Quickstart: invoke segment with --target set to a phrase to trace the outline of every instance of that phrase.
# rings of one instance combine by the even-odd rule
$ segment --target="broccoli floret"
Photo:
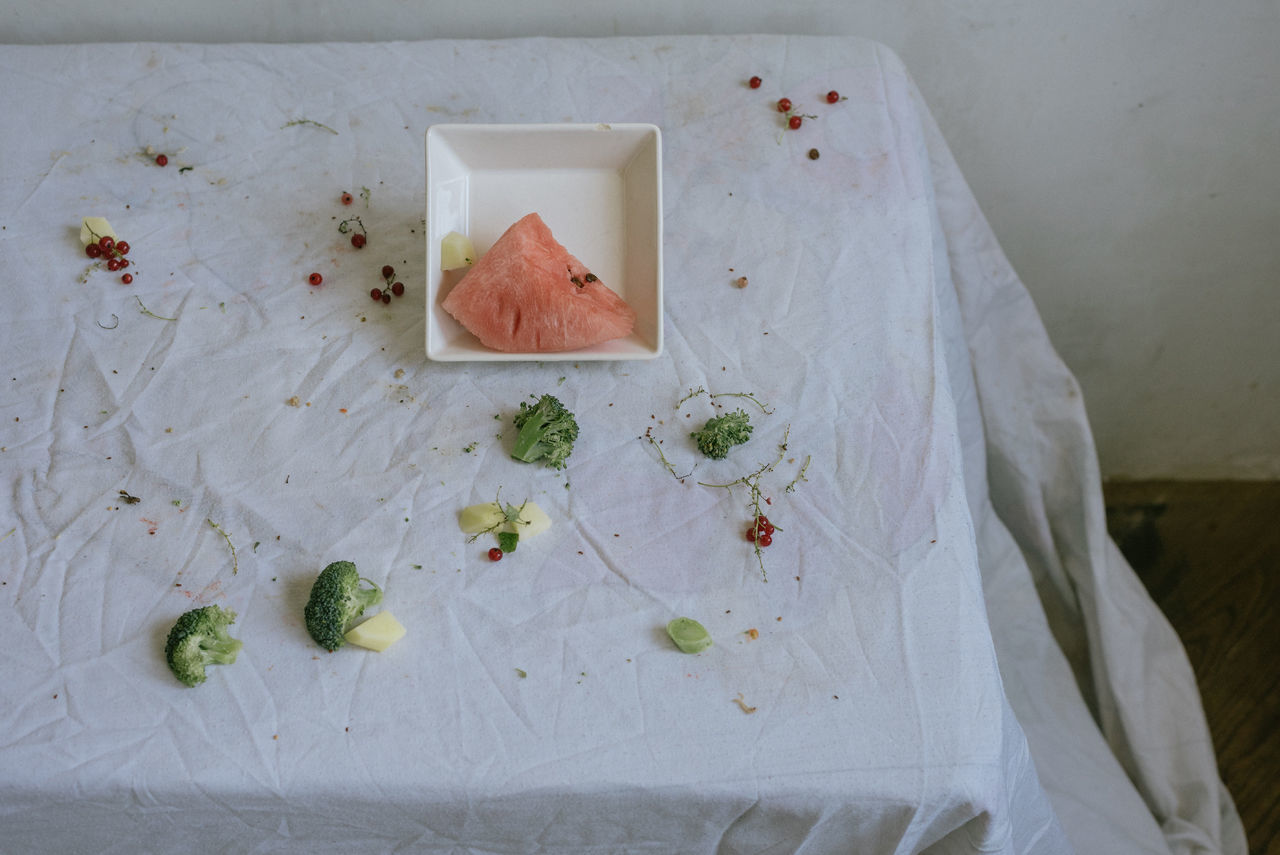
[[[345,640],[344,635],[351,621],[362,614],[366,608],[376,605],[382,601],[382,591],[377,585],[366,579],[373,588],[360,588],[361,579],[353,562],[337,561],[325,567],[318,576],[312,587],[309,600],[304,609],[305,625],[312,638],[325,649],[333,651],[343,646]]]
[[[525,462],[542,462],[545,466],[555,469],[564,468],[566,459],[572,452],[579,430],[574,414],[565,408],[557,398],[551,395],[543,395],[532,405],[522,402],[513,422],[519,431],[512,451],[512,457]]]
[[[169,633],[165,650],[167,664],[177,679],[190,688],[206,681],[205,666],[234,663],[243,643],[230,636],[226,628],[236,620],[235,612],[223,609],[216,605],[209,605],[185,612],[176,621]]]
[[[753,429],[746,412],[740,409],[721,416],[709,419],[701,430],[690,433],[700,451],[708,457],[715,459],[724,459],[733,445],[744,443],[748,440]]]

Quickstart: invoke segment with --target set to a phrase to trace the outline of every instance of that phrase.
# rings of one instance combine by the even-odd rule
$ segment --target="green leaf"
[[[517,532],[498,532],[497,537],[499,546],[503,553],[514,552],[517,547],[519,536]]]

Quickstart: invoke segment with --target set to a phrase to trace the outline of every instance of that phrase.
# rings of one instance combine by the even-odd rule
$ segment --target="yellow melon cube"
[[[503,522],[506,518],[501,507],[494,501],[465,507],[459,514],[459,526],[464,533],[475,534],[490,530],[519,533],[521,540],[533,537],[549,529],[552,521],[545,511],[532,501],[527,501],[519,504],[520,511],[517,522]]]
[[[406,631],[403,625],[388,611],[384,610],[350,629],[344,636],[347,642],[369,649],[380,652],[386,649],[405,635]]]
[[[97,243],[101,237],[108,236],[115,240],[117,236],[108,221],[102,217],[84,217],[82,221],[82,226],[80,232],[80,237],[82,245],[86,246],[90,243]]]
[[[441,270],[446,271],[472,266],[475,262],[476,254],[471,240],[466,236],[452,230],[441,241]]]

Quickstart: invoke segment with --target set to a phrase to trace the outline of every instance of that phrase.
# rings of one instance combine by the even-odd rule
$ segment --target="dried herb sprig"
[[[765,403],[761,401],[751,392],[728,392],[710,393],[702,386],[690,389],[688,393],[677,402],[675,409],[679,410],[687,401],[705,394],[711,401],[723,397],[733,397],[745,399],[756,405],[766,415],[771,414],[776,411]]]
[[[140,313],[153,318],[166,321],[177,321],[176,317],[161,316],[154,313],[145,306],[139,297],[135,295],[135,299],[138,304]]]
[[[327,131],[332,134],[338,135],[338,131],[322,123],[306,118],[300,118],[286,122],[280,129],[284,129],[295,126],[312,126]]]
[[[696,468],[696,462],[687,474],[683,475],[679,474],[672,463],[666,456],[659,441],[652,434],[652,429],[650,426],[640,438],[648,442],[656,451],[663,466],[674,478],[682,483],[689,477]]]
[[[811,455],[807,455],[796,477],[785,487],[784,492],[789,494],[794,492],[797,484],[800,482],[807,482],[806,472],[811,462]]]
[[[238,561],[236,549],[228,532],[221,528],[217,523],[210,519],[206,519],[210,526],[215,530],[224,538],[230,550],[233,563],[232,571],[234,575],[238,573]]]

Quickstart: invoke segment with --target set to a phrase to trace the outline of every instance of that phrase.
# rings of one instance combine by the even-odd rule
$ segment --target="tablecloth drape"
[[[1104,538],[1084,410],[900,61],[886,48],[857,38],[735,37],[294,45],[94,45],[0,48],[8,123],[0,128],[4,316],[0,389],[0,599],[9,618],[0,627],[0,831],[14,851],[850,852],[1244,851],[1178,643]],[[664,134],[666,353],[652,362],[439,364],[423,360],[424,131],[438,122],[653,122]],[[301,609],[317,570],[337,558],[356,562],[409,632],[387,652],[319,650],[302,628]],[[208,602],[236,610],[242,654],[194,690],[178,686],[163,664],[164,635],[179,612]],[[512,412],[528,395],[551,392],[577,413],[582,435],[563,473],[511,461]],[[539,502],[554,527],[495,564],[456,527],[459,509],[498,495]],[[723,462],[698,458],[688,434],[711,414],[742,406],[755,433]],[[132,247],[129,285],[83,256],[77,230],[88,215],[105,216]],[[751,491],[716,487],[777,461],[757,482],[779,534],[758,558],[744,538]],[[676,652],[662,627],[680,613],[702,620],[717,643],[696,657]],[[411,287],[388,306],[368,299],[386,263]],[[370,241],[356,250],[338,224],[357,215]],[[773,102],[787,95],[803,127],[789,131]],[[1163,664],[1161,682],[1141,679],[1152,658]]]

